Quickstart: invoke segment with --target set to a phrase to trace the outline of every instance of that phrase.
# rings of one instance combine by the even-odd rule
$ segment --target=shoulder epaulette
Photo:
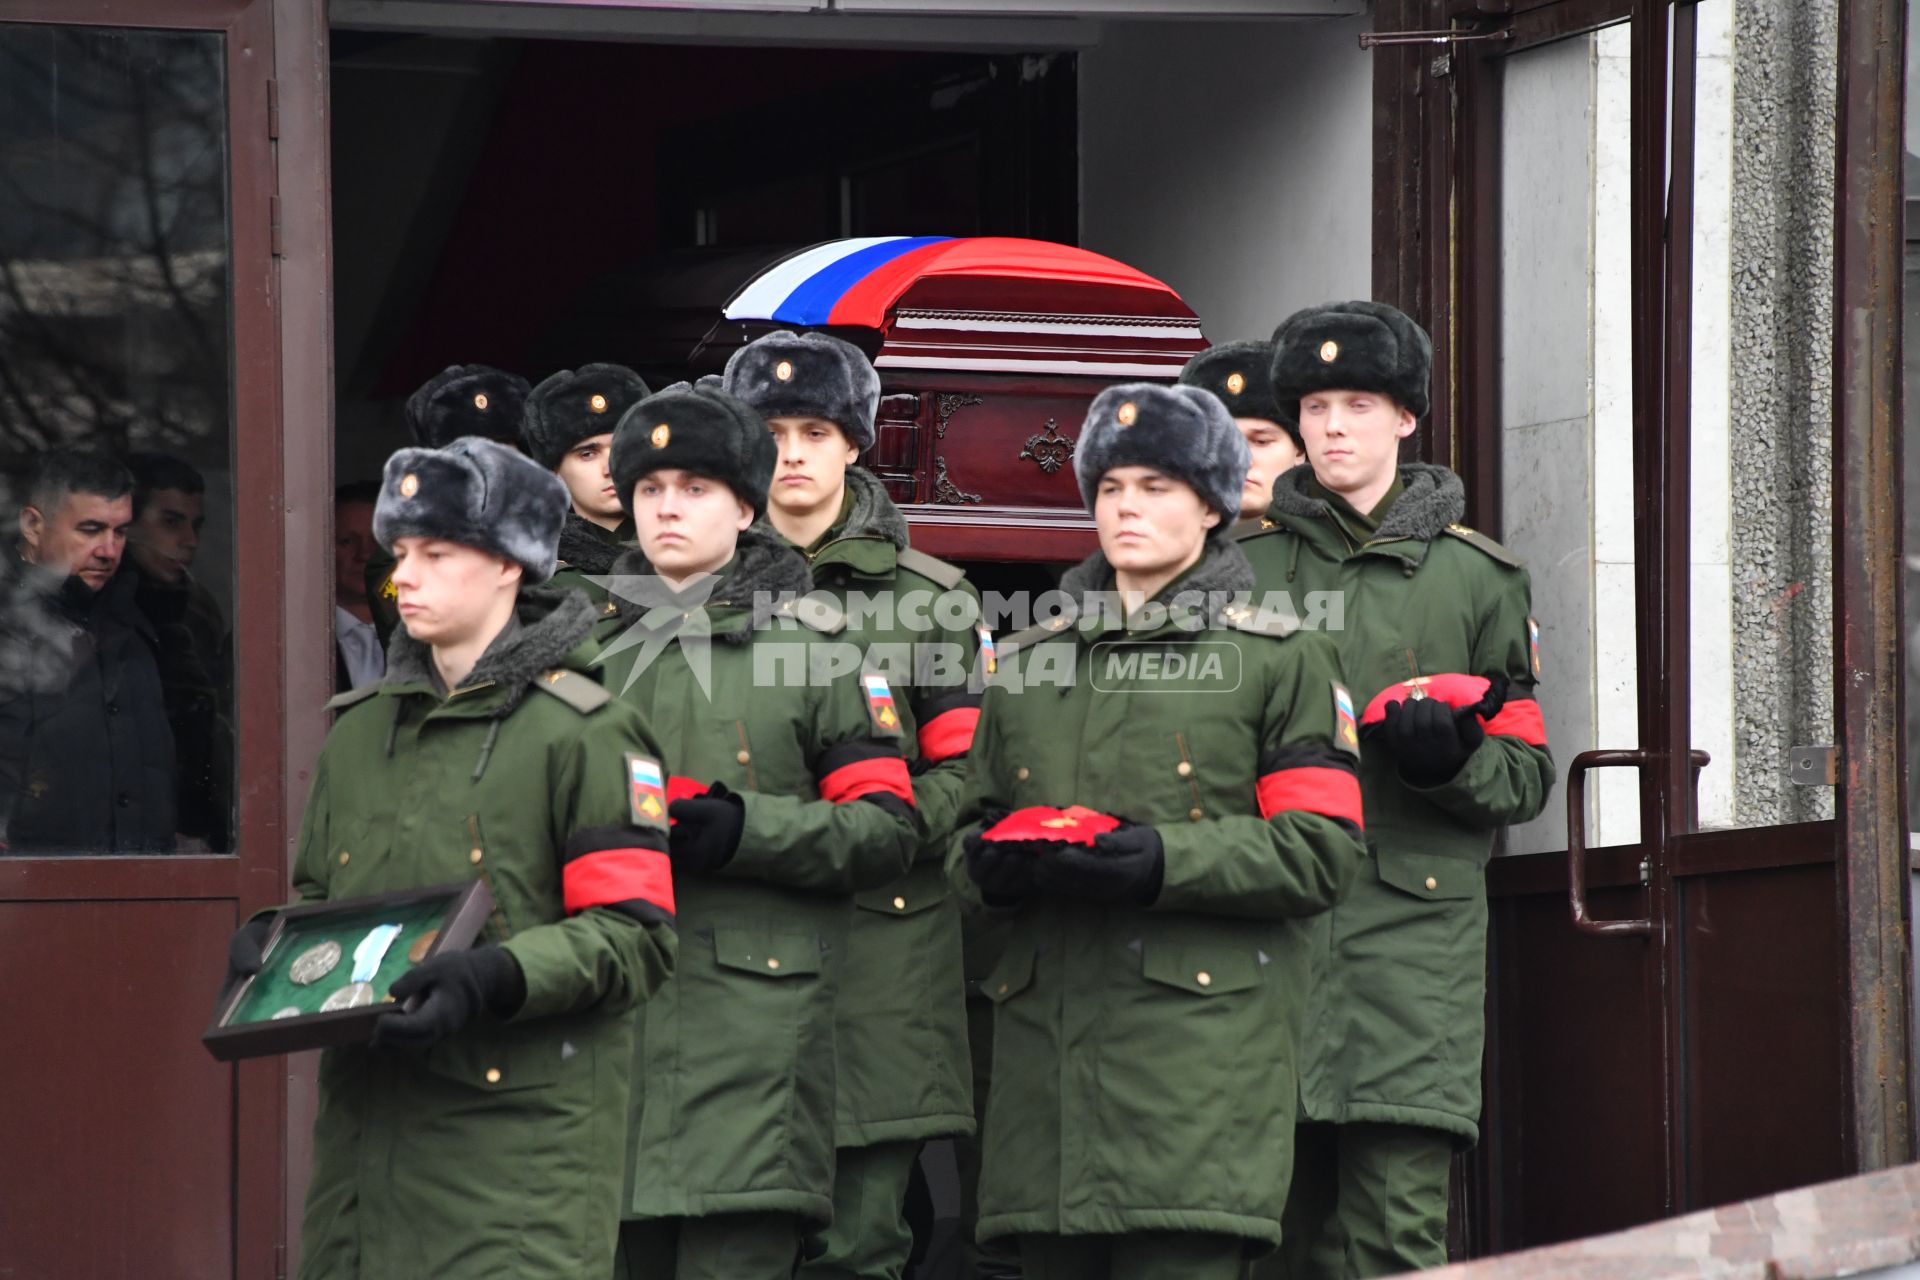
[[[1051,619],[1045,623],[1029,627],[997,640],[996,649],[999,657],[1004,658],[1017,651],[1063,633],[1073,620],[1065,615]]]
[[[943,590],[950,590],[965,580],[965,572],[959,567],[940,559],[909,547],[900,550],[895,558],[898,565],[930,580]]]
[[[555,668],[541,673],[534,681],[535,686],[562,701],[581,714],[590,714],[611,701],[612,695],[601,685],[590,677],[564,668]]]
[[[775,611],[784,616],[789,616],[813,630],[829,635],[838,634],[846,628],[847,620],[844,611],[835,603],[817,594],[808,595],[782,601]]]
[[[1263,517],[1250,517],[1237,522],[1229,532],[1230,538],[1237,543],[1283,527],[1271,518]]]
[[[1297,619],[1242,603],[1223,606],[1218,615],[1219,625],[1244,632],[1282,639],[1289,637],[1301,628]]]
[[[338,711],[357,704],[377,694],[381,685],[376,682],[336,694],[325,703],[325,710]]]
[[[1490,558],[1511,567],[1525,568],[1524,562],[1501,544],[1488,536],[1463,524],[1453,523],[1445,527],[1444,532],[1474,547]]]

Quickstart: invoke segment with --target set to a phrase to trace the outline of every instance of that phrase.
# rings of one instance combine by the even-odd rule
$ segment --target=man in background
[[[19,515],[16,553],[0,572],[0,849],[14,853],[157,853],[175,849],[174,748],[164,703],[153,630],[134,603],[135,578],[119,573],[133,516],[133,477],[122,463],[97,452],[63,448],[48,451],[35,463]]]
[[[379,549],[373,534],[373,515],[380,487],[371,481],[339,486],[335,494],[334,530],[336,673],[336,693],[378,683],[385,675],[385,647],[375,625],[368,590],[368,565]]]
[[[231,709],[232,676],[230,631],[216,599],[192,572],[205,519],[205,479],[188,462],[164,453],[139,453],[128,459],[134,480],[133,522],[127,534],[126,555],[135,579],[134,601],[154,634],[163,699],[175,746],[175,811],[183,851],[224,851],[230,848],[234,754]]]

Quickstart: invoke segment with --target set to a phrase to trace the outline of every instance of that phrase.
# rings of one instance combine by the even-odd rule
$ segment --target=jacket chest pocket
[[[1142,963],[1142,976],[1150,982],[1201,997],[1214,997],[1249,990],[1261,985],[1262,967],[1258,956],[1248,951],[1206,946],[1151,945],[1146,948]]]
[[[1027,990],[1033,983],[1036,964],[1036,945],[1031,937],[1017,935],[1009,939],[1006,949],[981,986],[982,993],[995,1005],[1003,1004]]]
[[[1381,850],[1377,857],[1379,879],[1383,883],[1412,896],[1430,901],[1469,899],[1476,897],[1483,889],[1483,871],[1471,861],[1450,857]]]
[[[822,951],[819,937],[810,933],[764,934],[722,928],[715,929],[715,957],[717,966],[721,969],[776,981],[818,976],[822,970]]]

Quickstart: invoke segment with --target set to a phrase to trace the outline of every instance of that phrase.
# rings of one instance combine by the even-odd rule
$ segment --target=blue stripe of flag
[[[946,241],[953,237],[934,236],[908,238],[865,247],[823,268],[794,288],[774,310],[772,319],[796,325],[824,325],[828,322],[832,309],[842,296],[874,270],[903,255],[930,244]]]

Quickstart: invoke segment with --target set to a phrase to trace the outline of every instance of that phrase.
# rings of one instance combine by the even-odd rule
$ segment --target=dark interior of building
[[[405,435],[400,406],[411,389],[449,363],[493,363],[537,381],[553,369],[606,360],[636,366],[655,387],[685,375],[685,358],[752,270],[794,248],[835,237],[886,234],[1014,235],[1075,242],[1078,222],[1075,57],[462,39],[338,31],[333,44],[333,204],[339,480],[369,479]]]

